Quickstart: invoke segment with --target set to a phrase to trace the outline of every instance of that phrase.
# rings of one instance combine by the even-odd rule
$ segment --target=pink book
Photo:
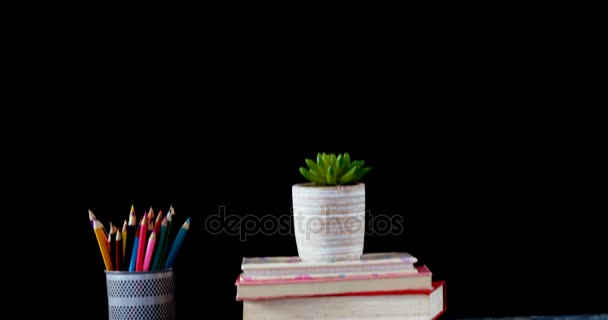
[[[391,273],[395,274],[400,273],[416,273],[417,270],[414,266],[418,259],[406,252],[380,252],[378,253],[364,253],[359,260],[347,261],[325,262],[307,262],[303,261],[297,256],[259,257],[244,257],[241,266],[243,278],[252,280],[275,279],[294,279],[312,277],[332,277],[350,275],[365,275],[373,273],[380,274]]]
[[[374,274],[376,273],[337,276],[331,277],[306,277],[294,279],[264,279],[260,280],[250,279],[240,276],[235,283],[237,290],[237,300],[254,300],[314,296],[324,296],[340,294],[353,294],[363,292],[383,292],[383,293],[406,290],[430,290],[432,286],[432,272],[425,266],[416,266],[417,272],[408,274],[396,273],[390,273]]]

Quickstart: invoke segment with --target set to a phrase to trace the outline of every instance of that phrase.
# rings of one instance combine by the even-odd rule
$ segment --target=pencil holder
[[[108,302],[109,320],[129,319],[131,320],[142,319],[174,320],[176,316],[175,303],[174,299],[175,293],[175,282],[172,268],[164,270],[151,271],[143,272],[105,271],[106,279]]]

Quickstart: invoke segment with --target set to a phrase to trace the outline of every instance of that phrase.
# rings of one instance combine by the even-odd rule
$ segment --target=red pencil
[[[110,232],[108,236],[108,244],[110,259],[112,260],[112,264],[114,268],[114,270],[119,270],[116,265],[115,257],[116,253],[116,241],[117,229],[110,221]]]
[[[147,214],[144,214],[141,220],[139,234],[139,238],[137,254],[136,265],[136,271],[143,271],[143,267],[145,255],[146,244],[148,226],[147,219]]]
[[[123,247],[122,232],[118,231],[116,234],[116,238],[115,243],[116,241],[115,258],[115,264],[113,265],[116,271],[120,271],[124,269],[125,264],[123,261]]]

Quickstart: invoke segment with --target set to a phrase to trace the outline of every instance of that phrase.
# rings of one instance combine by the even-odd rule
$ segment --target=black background
[[[90,208],[104,224],[125,220],[132,204],[139,215],[150,207],[164,212],[173,204],[178,225],[190,217],[191,227],[174,266],[177,285],[177,304],[179,319],[200,319],[217,312],[227,319],[240,319],[242,305],[235,300],[235,283],[243,256],[297,255],[293,235],[253,234],[244,241],[228,233],[212,234],[205,229],[205,219],[224,207],[227,215],[289,215],[292,184],[304,181],[297,169],[318,152],[349,152],[352,158],[365,160],[373,169],[365,179],[369,214],[404,217],[400,235],[367,235],[365,241],[365,252],[409,251],[432,270],[435,279],[447,281],[448,318],[487,317],[608,312],[601,289],[605,283],[603,214],[599,158],[605,146],[595,114],[580,112],[577,94],[558,86],[561,74],[546,54],[537,53],[526,44],[511,52],[481,35],[485,46],[471,46],[458,34],[441,34],[441,38],[369,41],[365,52],[353,41],[346,50],[330,51],[331,41],[302,49],[296,41],[279,51],[242,41],[242,46],[209,45],[203,37],[202,49],[193,50],[187,42],[173,42],[174,52],[188,53],[188,57],[160,55],[156,41],[147,42],[147,50],[130,50],[129,40],[105,47],[92,40],[66,59],[47,61],[39,81],[50,85],[34,94],[56,107],[33,112],[40,125],[32,120],[11,135],[25,140],[17,143],[27,169],[14,171],[23,175],[13,188],[27,192],[33,217],[47,217],[44,234],[62,249],[47,252],[61,262],[51,265],[60,272],[44,276],[42,288],[52,314],[108,319],[104,267],[87,215]],[[224,45],[254,37],[242,34]],[[30,299],[32,293],[25,290],[17,296]]]
[[[354,159],[364,159],[373,169],[365,179],[369,214],[403,217],[402,233],[395,235],[366,235],[365,252],[409,251],[433,271],[435,279],[447,280],[448,311],[444,317],[456,319],[464,317],[606,312],[604,300],[592,292],[604,277],[601,265],[604,236],[599,231],[598,213],[590,205],[599,192],[585,185],[580,176],[588,173],[574,168],[584,162],[575,158],[587,156],[586,150],[561,132],[539,124],[539,119],[526,123],[512,118],[505,123],[471,114],[471,120],[444,116],[438,111],[428,115],[405,112],[401,115],[378,112],[372,103],[363,106],[356,120],[334,116],[323,118],[324,110],[349,107],[332,105],[290,108],[294,115],[275,121],[254,119],[273,115],[251,107],[244,123],[231,121],[242,111],[232,110],[230,115],[214,117],[208,108],[183,118],[132,119],[106,126],[106,122],[88,122],[82,126],[85,143],[72,144],[66,167],[56,178],[64,179],[69,191],[61,199],[67,203],[59,221],[73,230],[72,264],[80,270],[66,284],[68,289],[78,292],[74,302],[86,304],[95,318],[104,319],[107,311],[103,265],[86,211],[90,209],[105,223],[125,220],[132,203],[139,215],[150,207],[165,212],[172,203],[176,211],[175,221],[179,225],[191,216],[191,227],[174,267],[177,284],[177,303],[180,319],[195,319],[208,312],[222,312],[227,318],[239,319],[242,305],[235,301],[235,282],[243,256],[297,255],[295,239],[290,235],[256,233],[241,241],[238,235],[225,233],[213,234],[205,228],[205,219],[224,207],[227,215],[281,216],[290,214],[292,184],[303,181],[297,170],[306,157],[314,158],[317,152],[349,152]],[[307,124],[292,124],[290,118],[316,118]]]

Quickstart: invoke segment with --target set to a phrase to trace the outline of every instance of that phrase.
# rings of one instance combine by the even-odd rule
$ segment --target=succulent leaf
[[[357,160],[352,162],[351,161],[351,165],[353,165],[357,167],[359,169],[363,166],[364,162],[363,160]]]
[[[331,185],[335,185],[336,183],[336,172],[333,166],[331,166],[328,168],[327,179],[327,183]]]
[[[311,172],[316,172],[314,173],[320,174],[319,168],[318,167],[316,163],[310,159],[306,158],[305,161],[308,166],[309,167]]]
[[[322,157],[322,155],[320,152],[317,158],[317,166],[319,175],[320,175],[324,178],[326,177],[327,167]]]
[[[346,173],[339,178],[338,181],[341,184],[347,184],[352,181],[353,181],[356,174],[357,168],[355,167],[353,167]]]
[[[308,180],[319,185],[339,185],[352,184],[356,183],[370,171],[372,167],[363,167],[365,161],[361,160],[355,160],[351,161],[349,153],[337,154],[317,153],[317,157],[316,162],[306,157],[305,161],[309,169],[302,167],[299,168],[300,173]]]
[[[348,153],[344,153],[344,161],[342,169],[344,173],[345,172],[349,167],[351,162],[350,157]]]
[[[370,171],[371,167],[364,167],[357,171],[357,173],[353,181],[353,182],[357,182],[360,179],[366,174]]]
[[[316,173],[314,171],[310,171],[303,167],[300,167],[299,170],[302,175],[308,180],[315,183],[320,184],[325,184],[326,182],[325,180]]]
[[[331,165],[330,160],[330,156],[328,154],[324,153],[322,153],[322,158],[323,162],[327,168],[328,167]]]

